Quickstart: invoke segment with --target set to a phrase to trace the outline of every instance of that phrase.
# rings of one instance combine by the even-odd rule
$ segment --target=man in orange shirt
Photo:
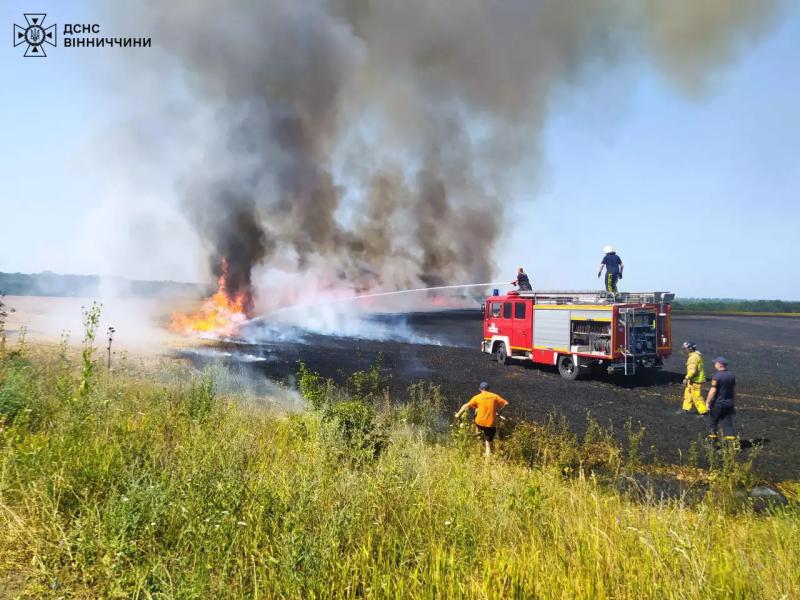
[[[456,412],[455,416],[457,420],[469,408],[475,409],[476,413],[475,424],[483,435],[485,442],[485,455],[488,456],[492,454],[494,438],[496,433],[496,420],[501,410],[509,403],[498,395],[488,391],[489,385],[485,382],[481,382],[479,388],[479,393],[474,396]]]

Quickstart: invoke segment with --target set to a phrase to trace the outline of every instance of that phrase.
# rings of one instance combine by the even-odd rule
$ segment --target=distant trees
[[[0,272],[0,287],[6,295],[27,296],[94,297],[99,294],[102,282],[101,277],[94,275],[83,275],[61,274],[46,271],[40,273],[32,274]],[[169,281],[143,281],[107,277],[102,280],[111,284],[123,295],[139,297],[182,296],[200,296],[206,293],[206,287],[198,284]]]
[[[672,305],[674,311],[699,312],[747,312],[770,313],[800,313],[800,301],[766,300],[709,299],[700,299],[690,298],[676,300]]]

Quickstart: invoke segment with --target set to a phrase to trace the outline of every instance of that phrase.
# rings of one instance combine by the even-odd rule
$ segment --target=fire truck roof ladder
[[[536,304],[618,304],[671,303],[674,299],[674,293],[657,291],[653,292],[620,292],[615,294],[603,291],[591,291],[555,290],[551,291],[521,291],[516,294],[524,298],[532,298]]]

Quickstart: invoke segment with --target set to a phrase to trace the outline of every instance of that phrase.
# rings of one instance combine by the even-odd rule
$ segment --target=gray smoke
[[[488,280],[493,274],[492,253],[504,227],[504,208],[515,178],[535,179],[539,137],[557,93],[590,75],[630,60],[651,61],[687,93],[702,94],[712,69],[735,58],[746,41],[763,31],[779,0],[267,0],[220,3],[209,0],[151,1],[138,4],[153,37],[180,67],[197,102],[211,107],[227,147],[212,169],[196,168],[186,190],[185,210],[208,245],[211,263],[217,272],[224,256],[230,266],[230,291],[250,290],[252,268],[277,261],[357,289]]]

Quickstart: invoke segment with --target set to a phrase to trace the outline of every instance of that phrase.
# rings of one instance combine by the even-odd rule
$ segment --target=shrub
[[[569,429],[566,417],[550,413],[543,424],[532,422],[521,422],[514,424],[511,435],[500,444],[500,450],[507,458],[528,466],[544,465],[558,468],[563,474],[568,475],[584,470],[614,474],[618,471],[621,461],[622,450],[609,431],[604,429],[589,415],[587,429],[582,440]]]
[[[101,306],[94,302],[89,308],[82,308],[84,330],[84,334],[82,354],[82,373],[80,382],[75,399],[84,398],[89,394],[93,381],[96,365],[96,361],[94,357],[95,350],[94,343],[95,341],[101,313]]]
[[[626,421],[625,428],[627,440],[626,465],[629,471],[634,471],[640,467],[642,458],[641,453],[641,449],[645,434],[645,428],[641,426],[635,428],[630,418]]]
[[[12,355],[3,358],[0,364],[0,412],[6,423],[12,422],[23,409],[27,407],[34,393],[31,367],[28,361],[16,355]]]
[[[583,466],[592,469],[603,470],[617,475],[622,462],[622,450],[619,443],[613,437],[611,429],[603,428],[590,414],[587,414],[587,428],[582,441],[581,448],[583,459]]]
[[[207,417],[212,411],[215,405],[214,378],[209,374],[205,374],[195,378],[191,382],[185,398],[186,407],[188,414],[192,419],[201,420]]]
[[[384,377],[381,372],[383,359],[380,353],[369,369],[357,371],[351,374],[347,379],[345,386],[345,391],[351,399],[367,403],[375,404],[383,397],[383,393],[388,385],[388,378]]]
[[[443,404],[445,399],[439,386],[421,381],[411,385],[407,388],[407,401],[398,411],[397,416],[412,426],[419,427],[430,437],[441,430]]]
[[[758,482],[752,471],[752,465],[759,453],[759,448],[753,448],[743,457],[737,441],[724,441],[720,446],[707,441],[705,446],[709,465],[707,501],[714,509],[730,514],[750,508],[750,501],[745,491],[750,489]]]
[[[388,437],[386,431],[376,423],[376,415],[373,408],[358,400],[338,402],[326,413],[324,420],[333,423],[339,439],[343,444],[344,448],[357,458],[367,457],[375,459],[386,446]]]
[[[0,354],[5,353],[6,339],[6,331],[5,327],[7,318],[9,314],[15,312],[15,308],[8,306],[5,302],[5,295],[0,291]]]
[[[299,362],[298,384],[301,395],[307,400],[312,409],[319,411],[323,409],[327,403],[329,395],[329,388],[328,381],[317,373],[309,369],[304,362]]]

